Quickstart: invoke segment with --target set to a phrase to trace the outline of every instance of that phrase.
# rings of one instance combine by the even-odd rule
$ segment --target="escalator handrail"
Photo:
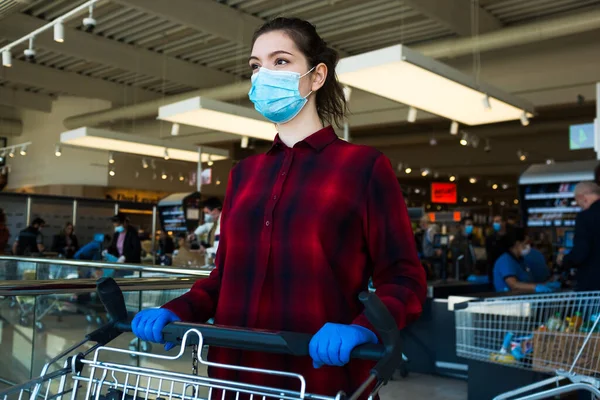
[[[210,275],[210,269],[189,269],[154,266],[131,264],[121,264],[89,261],[85,261],[61,259],[37,258],[31,257],[5,256],[0,256],[0,260],[35,263],[38,264],[44,264],[61,265],[84,268],[89,268],[112,269],[122,271],[161,273],[167,273],[177,275],[191,275],[203,277]]]
[[[66,279],[64,280],[32,280],[0,281],[0,296],[31,296],[48,295],[69,294],[96,293],[96,279]],[[198,278],[197,276],[192,276],[188,277],[164,278],[123,278],[115,279],[124,292],[139,291],[162,290],[189,289]]]

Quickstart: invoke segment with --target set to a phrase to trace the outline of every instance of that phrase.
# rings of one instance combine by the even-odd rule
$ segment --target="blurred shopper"
[[[7,248],[10,236],[10,233],[6,225],[6,214],[5,214],[3,209],[0,209],[0,255],[4,255]]]
[[[487,271],[489,278],[489,282],[493,282],[494,270],[495,264],[499,257],[507,251],[505,243],[506,223],[499,214],[493,217],[492,228],[492,233],[487,237],[485,242],[487,262]]]
[[[173,254],[175,247],[174,241],[168,233],[164,231],[161,231],[160,233],[158,246],[159,244],[158,253],[160,255]]]
[[[75,254],[73,258],[77,260],[102,261],[102,252],[107,248],[108,248],[111,242],[111,236],[102,234],[95,234],[93,240],[79,249]]]
[[[199,226],[195,231],[195,235],[199,237],[198,239],[201,244],[201,246],[211,257],[215,257],[218,249],[220,237],[220,226],[222,207],[222,201],[213,197],[206,200],[203,205],[204,219],[204,224]],[[206,234],[206,240],[204,241],[200,240],[200,236],[202,236]]]
[[[460,230],[452,241],[450,246],[454,263],[453,268],[458,268],[460,279],[464,279],[473,274],[477,274],[476,268],[477,266],[477,258],[475,250],[475,247],[480,247],[480,243],[474,234],[474,226],[473,219],[469,216],[465,216],[461,222]]]
[[[526,267],[530,270],[531,277],[533,283],[543,283],[547,281],[551,278],[551,271],[548,265],[545,257],[542,252],[532,246],[528,239],[524,247],[522,253]]]
[[[118,213],[111,219],[114,227],[114,235],[111,244],[108,249],[108,253],[117,258],[117,263],[141,263],[141,245],[137,230],[134,226],[130,225],[129,220],[126,215],[122,213]]]
[[[382,153],[369,147],[353,145],[338,138],[332,127],[324,127],[325,122],[341,124],[346,108],[343,88],[336,78],[337,53],[324,42],[310,23],[299,19],[278,18],[267,23],[256,33],[249,63],[253,74],[249,96],[260,113],[276,124],[279,133],[267,153],[247,158],[236,165],[231,172],[220,222],[222,230],[215,268],[209,278],[198,280],[189,292],[158,309],[145,310],[137,314],[132,323],[133,332],[143,340],[163,342],[162,329],[167,323],[178,320],[203,322],[214,316],[215,324],[263,329],[293,331],[314,334],[309,347],[310,358],[210,347],[209,359],[215,362],[301,374],[306,379],[306,391],[334,395],[339,389],[351,394],[369,375],[373,363],[350,359],[351,350],[362,344],[379,342],[364,313],[357,294],[367,289],[370,275],[381,300],[401,328],[419,316],[426,296],[425,274],[419,262],[406,206],[392,164]],[[216,368],[209,372],[213,378],[292,389],[293,381],[242,370]]]
[[[13,254],[23,256],[23,255],[28,256],[35,253],[43,253],[45,249],[43,242],[44,238],[42,234],[42,229],[46,222],[41,218],[37,217],[32,222],[26,229],[22,230],[13,245]]]
[[[575,188],[575,199],[578,205],[583,210],[577,215],[575,228],[574,245],[569,254],[564,255],[560,255],[558,260],[565,269],[577,268],[577,273],[576,278],[577,282],[576,286],[576,290],[581,291],[596,291],[600,289],[600,187],[592,182],[581,182]]]
[[[55,252],[67,259],[72,259],[74,255],[79,249],[78,239],[74,233],[74,228],[72,223],[68,222],[62,232],[54,236],[51,251]]]
[[[431,222],[431,218],[426,214],[420,219],[420,227],[422,231],[422,234],[420,239],[421,257],[422,262],[428,273],[428,279],[437,279],[441,277],[442,263],[440,257],[442,252],[438,249],[435,249],[433,244],[435,236],[440,232],[439,226]]]
[[[494,269],[494,285],[497,292],[504,292],[513,291],[533,293],[550,293],[560,288],[560,283],[556,282],[540,283],[534,283],[532,272],[525,259],[526,254],[530,251],[526,239],[525,230],[520,227],[509,226],[505,236],[507,251],[496,261]]]

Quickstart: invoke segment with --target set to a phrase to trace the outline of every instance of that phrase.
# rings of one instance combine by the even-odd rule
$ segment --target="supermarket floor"
[[[425,375],[412,374],[404,379],[399,379],[391,382],[382,389],[381,396],[382,400],[406,400],[404,399],[417,400],[435,399],[438,400],[463,400],[467,398],[467,382],[465,381]]]

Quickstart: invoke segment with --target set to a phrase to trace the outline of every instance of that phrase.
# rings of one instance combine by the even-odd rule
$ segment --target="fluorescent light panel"
[[[272,141],[277,133],[276,125],[263,119],[255,110],[249,108],[198,96],[186,100],[160,107],[159,112],[158,119],[188,125],[249,137]]]
[[[181,145],[168,141],[106,130],[86,127],[82,127],[74,130],[63,132],[60,137],[60,142],[66,145],[93,149],[141,155],[149,157],[164,158],[165,150],[167,148],[170,159],[192,162],[199,162],[198,147]],[[202,162],[208,162],[210,154],[211,161],[216,161],[225,159],[229,157],[229,151],[210,147],[202,146]]]
[[[524,111],[532,118],[533,107],[530,103],[495,88],[476,81],[471,77],[440,62],[400,45],[390,47],[342,59],[336,69],[339,79],[342,83],[467,125],[479,125],[520,119]],[[485,110],[484,103],[485,95],[489,96],[491,109]]]

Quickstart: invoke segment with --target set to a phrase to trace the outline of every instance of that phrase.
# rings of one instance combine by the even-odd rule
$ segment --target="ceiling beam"
[[[154,93],[138,88],[126,86],[99,79],[87,77],[76,73],[63,71],[13,59],[12,68],[3,68],[1,75],[2,79],[8,81],[45,89],[52,92],[69,94],[77,96],[107,100],[117,104],[130,104],[155,99],[161,97],[159,93]]]
[[[215,69],[166,56],[141,48],[108,39],[65,26],[65,40],[62,44],[54,41],[51,34],[41,35],[36,38],[35,45],[58,53],[87,60],[157,78],[198,88],[212,87],[234,82],[235,76]],[[44,25],[46,22],[37,18],[20,13],[16,13],[2,20],[0,27],[0,36],[12,40],[17,39]]]
[[[418,11],[428,17],[437,21],[454,32],[461,36],[470,36],[473,34],[472,13],[472,0],[455,0],[451,1],[445,0],[403,0],[405,4]],[[481,34],[500,29],[504,25],[496,17],[482,8],[480,6],[476,11],[479,17],[479,28],[477,33]]]
[[[265,22],[261,19],[212,0],[173,0],[169,1],[159,0],[117,0],[117,2],[143,11],[162,16],[173,21],[232,42],[242,44],[250,47],[254,31]]]
[[[16,108],[23,108],[38,111],[47,112],[51,112],[53,98],[50,96],[38,94],[2,87],[0,87],[0,104]]]

